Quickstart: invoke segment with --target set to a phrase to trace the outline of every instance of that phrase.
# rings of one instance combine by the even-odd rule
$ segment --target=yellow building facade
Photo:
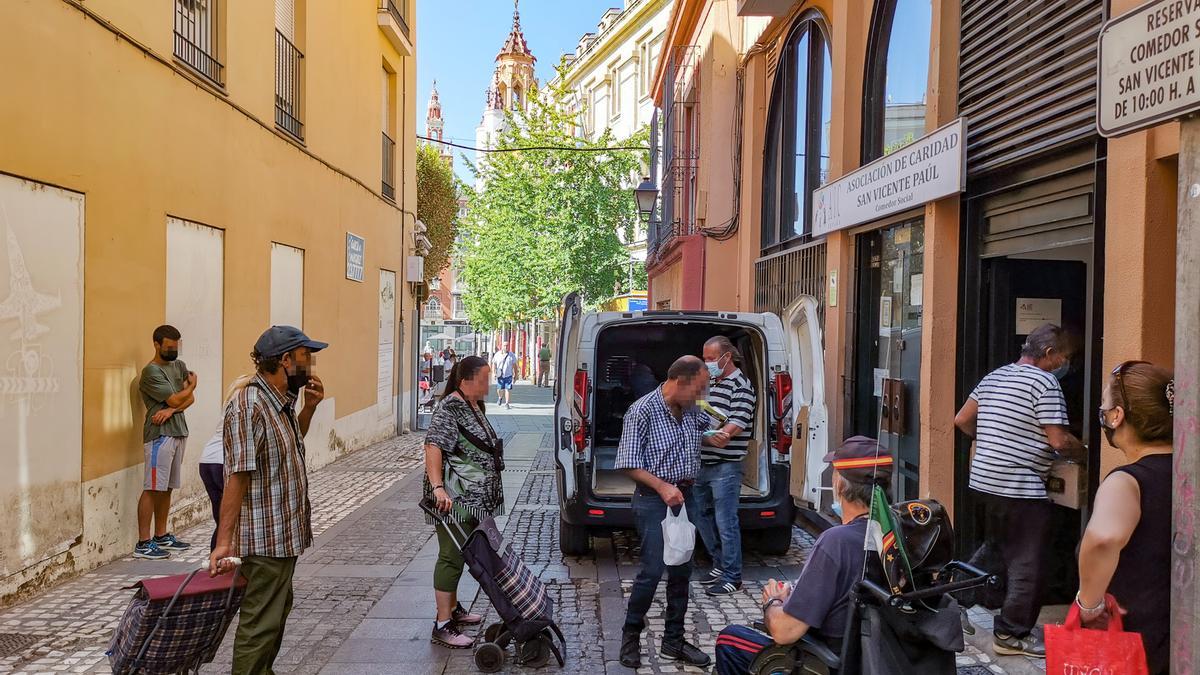
[[[142,489],[142,406],[137,390],[138,373],[153,355],[151,333],[158,324],[171,323],[184,333],[180,358],[199,376],[196,403],[186,412],[190,429],[182,489],[174,495],[172,527],[177,530],[205,516],[208,506],[196,467],[201,448],[218,426],[224,390],[234,378],[253,369],[248,355],[257,336],[271,323],[292,323],[331,345],[316,362],[327,392],[306,442],[310,471],[351,450],[393,435],[409,423],[412,325],[416,317],[410,283],[415,215],[415,0],[231,2],[227,0],[88,0],[18,0],[0,5],[0,61],[15,65],[0,72],[0,249],[0,449],[0,461],[15,469],[0,479],[0,597],[9,599],[130,552],[136,538],[136,501]]]

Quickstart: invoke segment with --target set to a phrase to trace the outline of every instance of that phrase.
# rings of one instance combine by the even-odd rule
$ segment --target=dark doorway
[[[1087,442],[1094,414],[1087,414],[1093,393],[1088,385],[1091,375],[1086,349],[1088,338],[1089,266],[1080,260],[1023,259],[1000,257],[980,260],[981,304],[975,310],[980,340],[974,380],[963,384],[968,394],[982,375],[1020,358],[1020,350],[1029,332],[1038,325],[1047,322],[1061,324],[1074,338],[1074,352],[1069,373],[1060,381],[1067,404],[1071,433]],[[1044,601],[1049,605],[1069,602],[1078,586],[1075,552],[1081,535],[1082,511],[1055,505],[1052,544],[1045,554],[1048,584]],[[956,526],[960,537],[960,549],[966,556],[983,542],[985,515],[976,491],[960,489]],[[965,486],[969,457],[960,451],[956,466],[959,485]],[[1088,459],[1088,465],[1098,466],[1098,448]]]

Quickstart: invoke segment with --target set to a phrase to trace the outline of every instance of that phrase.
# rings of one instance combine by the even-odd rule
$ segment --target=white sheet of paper
[[[1043,324],[1049,323],[1061,326],[1062,318],[1062,300],[1057,298],[1016,298],[1016,335],[1028,335]]]
[[[918,307],[923,305],[923,274],[915,274],[911,276],[910,285],[910,296],[909,305]]]

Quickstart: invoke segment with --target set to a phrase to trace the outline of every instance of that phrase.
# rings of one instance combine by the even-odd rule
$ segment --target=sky
[[[512,0],[417,0],[417,134],[424,135],[426,114],[432,83],[436,78],[445,126],[445,140],[472,146],[495,65],[495,58],[511,30],[513,9]],[[585,33],[594,31],[606,8],[623,6],[623,0],[520,0],[521,26],[528,45],[536,58],[536,76],[543,85],[554,77],[554,68],[562,54],[574,52],[580,37]],[[473,184],[473,177],[459,153],[465,152],[473,162],[475,153],[455,149],[455,172],[465,181]]]

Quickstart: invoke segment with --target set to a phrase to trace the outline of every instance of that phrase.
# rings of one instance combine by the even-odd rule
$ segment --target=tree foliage
[[[423,222],[427,229],[426,235],[431,244],[431,251],[425,256],[424,279],[427,284],[438,275],[449,264],[453,243],[457,235],[458,205],[459,192],[452,170],[441,157],[435,145],[422,144],[417,147],[416,160],[417,197],[417,218]]]
[[[491,153],[481,167],[474,167],[478,188],[468,193],[470,203],[458,247],[463,280],[470,289],[463,299],[472,325],[490,329],[505,322],[553,317],[565,293],[579,290],[586,304],[594,305],[628,289],[630,257],[618,238],[618,230],[631,235],[638,211],[629,183],[649,159],[647,150],[616,150],[601,152],[562,150],[526,150]],[[578,113],[568,112],[567,90],[561,86],[528,95],[528,111],[510,113],[508,124],[495,143],[496,148],[647,146],[648,134],[644,129],[629,139],[615,139],[609,129],[592,141],[571,135]]]

